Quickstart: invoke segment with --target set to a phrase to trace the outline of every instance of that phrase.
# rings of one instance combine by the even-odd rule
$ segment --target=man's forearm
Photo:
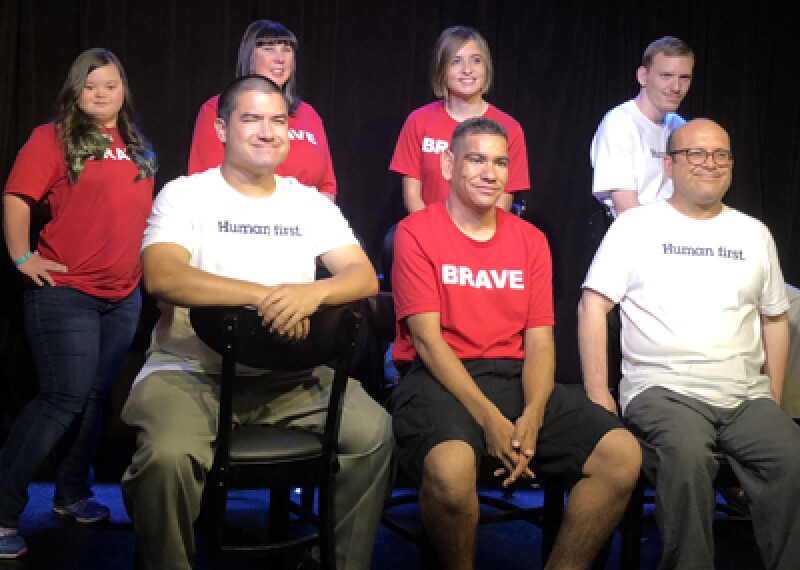
[[[470,413],[479,425],[485,426],[488,414],[497,409],[478,387],[458,357],[442,338],[436,339],[427,339],[416,336],[413,341],[418,355],[432,376],[460,402]]]
[[[337,271],[332,277],[315,281],[311,285],[319,290],[320,305],[334,305],[343,304],[368,297],[377,293],[379,285],[374,270],[369,262],[364,263],[354,263],[346,265]]]
[[[200,306],[232,306],[257,305],[269,291],[267,287],[251,282],[219,276],[190,266],[181,258],[183,254],[178,246],[158,244],[147,248],[142,252],[143,282],[146,290],[157,299],[165,301],[177,306],[191,307]]]
[[[554,379],[555,369],[555,350],[551,327],[544,327],[540,330],[530,330],[525,332],[525,356],[522,373],[522,378],[525,403],[523,415],[536,419],[536,429],[540,428],[543,420],[545,407],[551,395],[555,383]]]

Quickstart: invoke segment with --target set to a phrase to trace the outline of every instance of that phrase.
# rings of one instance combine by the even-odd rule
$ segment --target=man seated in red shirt
[[[392,279],[399,330],[393,357],[409,369],[393,393],[391,404],[400,467],[420,485],[420,506],[424,527],[436,548],[442,567],[461,570],[473,568],[476,524],[479,512],[476,482],[482,460],[499,460],[496,472],[506,486],[523,477],[554,477],[574,484],[566,508],[565,519],[546,568],[586,568],[618,522],[639,475],[641,456],[638,444],[613,414],[590,402],[580,388],[554,384],[553,305],[549,246],[542,232],[526,222],[495,207],[507,180],[509,162],[506,130],[490,119],[476,118],[462,122],[454,132],[449,150],[442,155],[442,175],[451,182],[449,198],[408,216],[398,225]]]

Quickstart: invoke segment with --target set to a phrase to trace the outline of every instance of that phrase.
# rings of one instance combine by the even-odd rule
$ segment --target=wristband
[[[33,256],[33,253],[29,250],[24,254],[20,257],[14,260],[13,261],[14,267],[18,267]]]

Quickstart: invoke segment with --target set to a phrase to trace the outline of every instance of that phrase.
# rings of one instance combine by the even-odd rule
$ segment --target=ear
[[[637,70],[636,75],[637,81],[641,87],[645,87],[647,82],[647,74],[648,70],[644,66],[640,66]]]
[[[223,144],[226,143],[226,124],[224,120],[220,118],[217,118],[214,123],[214,127],[218,138]]]
[[[448,181],[452,180],[453,175],[453,171],[455,158],[453,152],[449,148],[441,154],[441,169],[443,178]]]
[[[663,167],[666,175],[669,179],[673,179],[673,165],[674,165],[673,161],[672,156],[666,154],[662,160]]]

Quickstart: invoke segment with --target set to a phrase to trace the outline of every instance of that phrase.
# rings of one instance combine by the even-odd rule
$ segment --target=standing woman
[[[333,201],[337,190],[328,143],[321,119],[314,109],[298,97],[296,85],[296,55],[298,43],[294,34],[280,23],[267,20],[257,20],[252,23],[245,32],[240,44],[236,75],[240,77],[255,73],[266,77],[281,87],[289,102],[289,126],[290,150],[286,161],[276,169],[276,174],[295,178],[304,185],[314,187]],[[201,107],[197,117],[190,152],[188,171],[189,175],[222,165],[225,149],[217,137],[214,125],[216,120],[219,95],[215,95]]]
[[[487,43],[475,29],[463,26],[454,26],[443,31],[436,42],[431,65],[431,80],[434,93],[440,99],[412,112],[407,119],[400,134],[389,169],[403,175],[403,200],[409,214],[428,204],[445,200],[449,193],[449,184],[441,175],[441,153],[447,149],[455,127],[466,119],[481,116],[498,121],[508,132],[508,143],[510,163],[506,194],[498,201],[498,205],[509,211],[513,200],[510,193],[530,188],[527,155],[523,131],[515,119],[488,103],[484,98],[492,83],[493,67]]]
[[[16,419],[0,453],[0,558],[15,558],[27,552],[25,542],[17,532],[19,518],[27,501],[27,487],[39,466],[66,433],[67,450],[57,467],[53,512],[88,524],[108,518],[110,509],[92,500],[91,466],[100,430],[105,396],[128,351],[137,325],[141,301],[138,287],[141,271],[139,254],[145,222],[152,204],[156,161],[151,148],[134,123],[131,97],[124,71],[116,56],[106,49],[94,48],[81,53],[72,65],[57,100],[56,120],[36,128],[20,151],[5,187],[3,199],[5,241],[10,257],[28,285],[24,293],[25,323],[38,377],[38,392]],[[46,222],[34,246],[29,236],[33,208],[43,212]]]

